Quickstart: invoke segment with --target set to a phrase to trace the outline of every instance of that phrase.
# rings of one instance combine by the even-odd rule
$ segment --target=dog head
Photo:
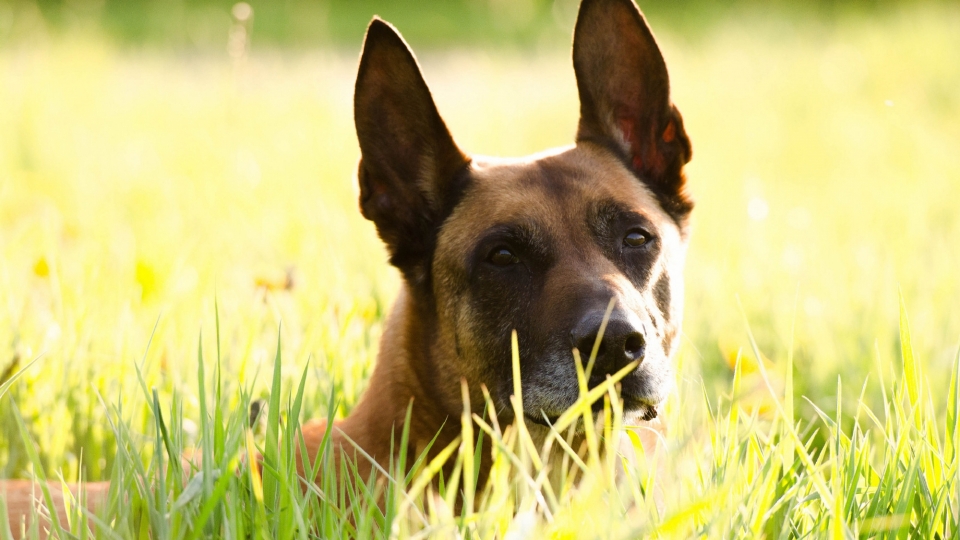
[[[682,275],[692,203],[685,193],[682,168],[692,154],[679,112],[671,103],[666,65],[646,21],[631,0],[585,0],[580,7],[573,41],[573,59],[580,99],[580,119],[574,146],[520,159],[472,158],[458,148],[438,112],[412,53],[392,26],[376,18],[369,27],[360,63],[355,96],[355,119],[362,157],[358,172],[361,212],[374,223],[389,251],[392,263],[400,269],[422,325],[423,357],[412,359],[414,369],[430,379],[438,400],[454,414],[460,411],[460,379],[467,379],[475,400],[485,384],[499,408],[507,412],[512,386],[510,331],[518,333],[524,414],[534,422],[548,423],[575,402],[579,394],[573,348],[581,350],[585,362],[594,348],[608,305],[613,305],[590,378],[591,386],[635,361],[638,366],[621,381],[625,410],[636,418],[652,418],[669,391],[672,382],[671,357],[676,348],[683,303]]]

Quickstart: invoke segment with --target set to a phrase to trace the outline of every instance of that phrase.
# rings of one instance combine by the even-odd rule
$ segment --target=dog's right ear
[[[456,180],[469,162],[468,157],[459,150],[439,114],[413,53],[393,26],[375,17],[367,29],[355,87],[354,114],[361,155],[358,176],[360,191],[360,207],[363,215],[375,223],[378,232],[390,251],[391,262],[416,284],[426,279],[437,229],[454,205],[459,191]]]
[[[633,0],[583,0],[576,23],[573,44],[573,60],[581,104],[581,114],[576,141],[592,141],[614,149],[658,198],[665,210],[681,223],[690,212],[693,204],[685,192],[682,167],[691,159],[691,148],[680,113],[670,100],[669,79],[665,62],[649,26]]]

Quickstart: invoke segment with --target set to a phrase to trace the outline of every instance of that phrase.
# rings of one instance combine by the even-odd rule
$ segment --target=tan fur
[[[516,329],[521,353],[522,408],[530,435],[542,442],[550,431],[544,426],[574,402],[578,392],[571,349],[592,347],[600,314],[613,298],[615,307],[594,376],[599,380],[633,361],[635,368],[621,381],[628,424],[636,426],[646,452],[655,453],[666,430],[657,414],[672,381],[671,366],[682,319],[684,265],[692,200],[686,195],[683,168],[692,152],[679,112],[670,102],[667,69],[649,27],[632,0],[583,0],[575,32],[573,56],[582,106],[575,145],[515,160],[470,156],[458,148],[438,113],[413,53],[393,28],[376,18],[368,28],[355,89],[355,119],[362,157],[358,172],[361,213],[374,223],[404,281],[385,328],[369,388],[349,417],[330,426],[324,421],[309,421],[301,428],[308,461],[312,463],[328,430],[335,460],[352,459],[365,479],[377,465],[389,470],[404,428],[409,430],[409,453],[416,456],[436,437],[429,458],[460,436],[461,388],[465,381],[474,412],[484,405],[484,389],[488,390],[502,423],[517,421],[507,404],[512,390],[509,333]],[[0,487],[14,525],[26,520],[38,491],[26,481],[3,481]],[[102,505],[108,484],[87,484],[89,506]],[[480,483],[488,477],[491,452],[482,453]],[[55,512],[65,517],[59,485]],[[640,235],[645,242],[630,244],[631,235]],[[409,407],[411,424],[403,426]]]
[[[34,512],[43,517],[47,518],[50,514],[46,504],[39,502],[45,500],[40,484],[29,480],[0,481],[0,497],[7,506],[8,523],[15,539],[21,538],[21,531],[29,533],[31,526],[30,516]],[[109,487],[109,482],[94,482],[83,484],[82,489],[76,484],[67,484],[70,494],[66,498],[62,483],[50,481],[47,486],[62,528],[67,528],[67,499],[71,505],[82,499],[86,502],[86,508],[96,512],[106,503]],[[46,518],[38,528],[40,538],[47,538],[46,529],[49,525],[49,521]]]

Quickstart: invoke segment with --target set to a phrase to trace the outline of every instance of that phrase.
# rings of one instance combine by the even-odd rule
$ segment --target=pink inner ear
[[[637,172],[645,176],[658,177],[664,173],[666,167],[665,156],[659,151],[655,129],[651,124],[649,136],[641,137],[636,128],[637,120],[628,116],[617,116],[616,123],[624,139],[628,143],[631,163]],[[671,142],[675,136],[675,129],[674,124],[671,120],[661,137],[666,142]]]

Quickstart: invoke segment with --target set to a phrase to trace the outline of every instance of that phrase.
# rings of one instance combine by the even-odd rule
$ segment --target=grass
[[[960,10],[923,4],[865,17],[847,15],[828,24],[757,14],[715,22],[692,35],[660,31],[678,103],[695,146],[689,173],[698,204],[688,266],[685,342],[679,357],[677,391],[668,403],[669,451],[661,469],[641,463],[626,484],[615,486],[610,456],[587,455],[580,484],[548,488],[516,429],[488,427],[499,451],[491,485],[471,495],[471,445],[451,448],[466,475],[447,479],[439,493],[426,494],[434,464],[422,463],[418,473],[354,492],[332,482],[303,493],[290,473],[293,433],[300,419],[343,416],[354,406],[372,366],[382,321],[398,283],[371,226],[356,211],[353,171],[358,154],[349,111],[356,57],[334,52],[250,51],[233,59],[215,50],[189,56],[120,50],[93,35],[71,35],[0,49],[0,299],[0,477],[30,476],[115,480],[114,504],[104,516],[121,537],[302,537],[309,521],[325,536],[583,537],[627,538],[639,535],[723,537],[954,537],[958,531],[958,302],[960,148]],[[420,58],[441,110],[463,147],[481,153],[516,155],[570,142],[576,119],[576,91],[566,52],[432,54]],[[176,457],[184,447],[198,447],[215,457],[184,485]],[[278,449],[260,478],[238,458],[251,445]],[[244,429],[252,399],[271,404],[262,432]],[[666,489],[663,514],[647,495],[654,470]],[[476,499],[476,512],[454,512],[455,493]],[[616,433],[616,399],[611,397],[605,434]],[[388,490],[386,513],[369,504],[378,489]]]

